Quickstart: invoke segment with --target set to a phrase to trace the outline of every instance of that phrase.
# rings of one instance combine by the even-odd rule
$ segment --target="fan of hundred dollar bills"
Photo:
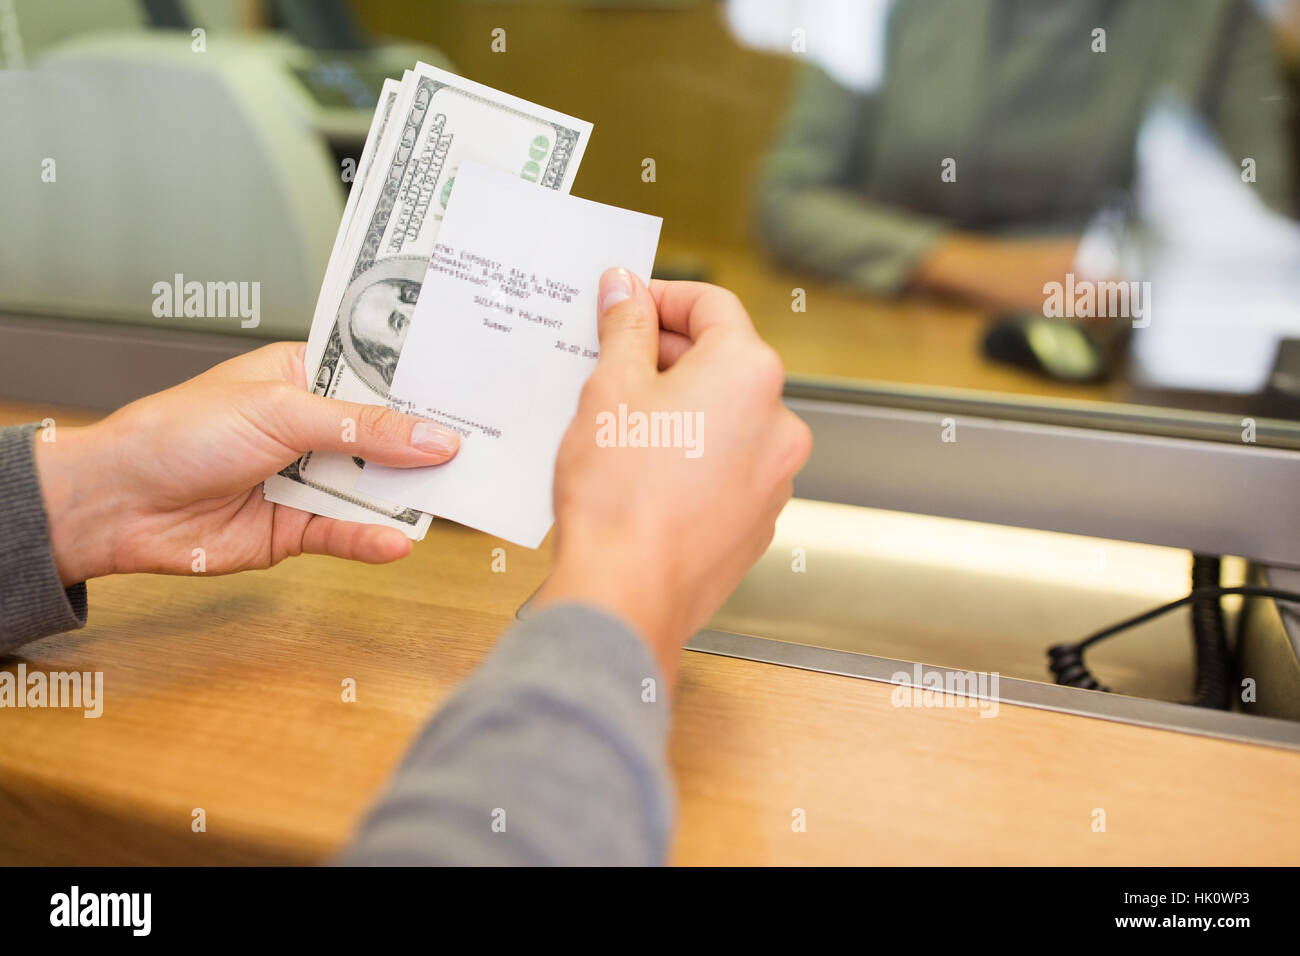
[[[591,124],[500,92],[420,62],[399,82],[385,81],[340,224],[313,317],[305,359],[307,386],[320,395],[356,402],[384,405],[460,163],[467,158],[566,193],[570,190],[591,131]],[[423,539],[432,516],[399,503],[374,500],[355,490],[365,462],[342,454],[310,452],[265,483],[264,494],[271,501],[329,517],[396,527],[414,539]]]

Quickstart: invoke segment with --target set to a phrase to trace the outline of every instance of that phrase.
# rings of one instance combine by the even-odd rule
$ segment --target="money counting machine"
[[[0,397],[109,408],[178,380],[265,340],[305,337],[353,172],[383,80],[419,59],[448,66],[435,50],[407,44],[370,46],[322,28],[311,40],[352,46],[333,51],[305,45],[290,30],[249,32],[199,26],[175,3],[157,30],[147,17],[168,6],[116,0],[88,4],[70,34],[68,5],[18,2],[5,24],[6,69],[0,71],[0,107],[6,143],[0,154],[0,189],[6,226],[0,236]],[[285,4],[290,13],[319,15],[336,4]]]

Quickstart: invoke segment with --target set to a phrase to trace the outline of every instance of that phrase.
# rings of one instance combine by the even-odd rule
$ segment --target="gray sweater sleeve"
[[[756,198],[761,241],[772,255],[795,268],[828,275],[851,287],[876,295],[897,296],[911,283],[921,259],[951,228],[939,219],[869,198],[857,180],[855,153],[874,124],[875,99],[843,88],[817,66],[806,67],[778,137],[763,164]]]
[[[573,605],[550,608],[516,627],[502,639],[489,659],[451,698],[421,732],[390,785],[339,862],[346,865],[499,864],[636,865],[665,862],[675,805],[664,751],[670,716],[657,668],[645,645],[622,622],[594,609]]]
[[[392,782],[341,861],[347,864],[503,864],[507,863],[652,864],[664,861],[671,832],[673,797],[664,751],[670,716],[655,662],[641,640],[619,621],[590,607],[567,606],[549,609],[512,629],[485,664],[457,691],[421,733]],[[34,425],[0,429],[0,655],[36,638],[82,626],[86,618],[85,584],[61,587],[50,548],[49,529],[34,463]]]
[[[83,626],[88,612],[84,582],[65,589],[59,581],[51,550],[49,528],[37,476],[34,457],[34,434],[37,424],[0,428],[0,656],[34,639]]]

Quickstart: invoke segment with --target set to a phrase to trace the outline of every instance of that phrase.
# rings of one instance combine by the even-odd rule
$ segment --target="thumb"
[[[659,317],[654,301],[646,287],[628,269],[614,268],[603,273],[599,283],[598,306],[598,330],[600,346],[599,365],[616,366],[621,375],[656,371],[659,351]]]
[[[262,417],[265,430],[274,438],[300,454],[309,451],[332,451],[366,459],[380,464],[401,467],[414,467],[440,464],[455,456],[461,436],[452,429],[380,406],[334,400],[315,395],[292,386],[277,389],[277,399],[268,403],[270,415]]]

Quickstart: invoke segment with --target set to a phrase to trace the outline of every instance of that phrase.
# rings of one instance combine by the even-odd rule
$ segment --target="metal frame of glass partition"
[[[1051,402],[955,390],[792,380],[786,387],[786,404],[809,424],[814,434],[813,455],[795,480],[795,494],[803,498],[1130,541],[1246,557],[1268,565],[1300,568],[1300,424],[1264,419],[1254,422],[1254,445],[1242,441],[1244,422],[1232,416],[1076,401]],[[1300,722],[1002,677],[994,699],[1004,703],[1300,750]],[[890,683],[901,670],[915,686],[914,663],[756,636],[704,629],[686,645],[696,651]],[[957,687],[967,672],[921,664],[922,686]]]
[[[1243,442],[1241,418],[1197,412],[1075,401],[1046,401],[942,389],[793,381],[786,388],[786,404],[810,425],[814,436],[813,454],[794,482],[796,497],[1174,547],[1205,553],[1235,555],[1269,565],[1300,568],[1300,424],[1266,418],[1254,422],[1254,443]]]

